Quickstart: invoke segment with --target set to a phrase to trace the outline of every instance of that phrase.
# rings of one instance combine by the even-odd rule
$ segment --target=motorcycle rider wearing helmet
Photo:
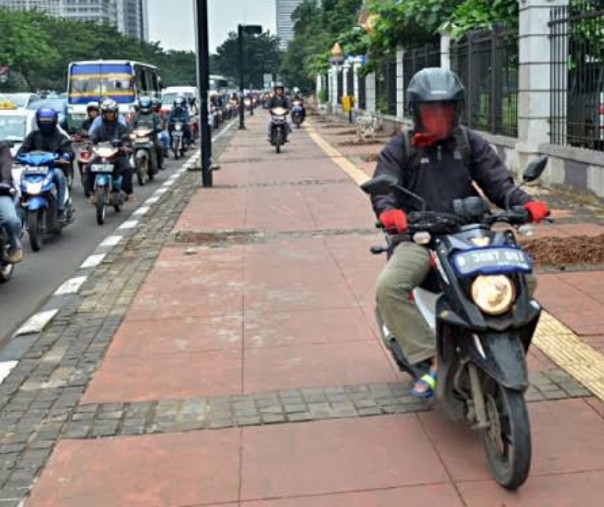
[[[91,141],[93,145],[103,142],[110,142],[119,141],[123,143],[126,148],[130,146],[130,129],[119,121],[119,106],[113,99],[107,99],[102,102],[100,107],[101,115],[101,119],[99,127],[91,133]],[[126,200],[130,200],[133,191],[132,180],[133,171],[129,161],[129,155],[123,150],[115,162],[115,171],[122,175],[123,179],[122,188],[126,195]],[[93,192],[94,180],[94,174],[89,171],[87,181],[87,189],[91,194],[91,203],[96,204]]]
[[[467,130],[465,135],[460,125],[464,88],[457,75],[449,70],[441,68],[424,68],[412,78],[407,91],[410,111],[414,124],[406,143],[402,133],[398,135],[381,151],[374,176],[389,175],[395,178],[401,186],[425,199],[428,210],[452,212],[452,200],[478,195],[477,185],[496,206],[505,208],[506,196],[515,186],[511,175],[493,149],[477,132]],[[437,369],[435,336],[409,295],[429,275],[431,264],[428,249],[408,240],[398,245],[378,278],[376,291],[377,303],[387,326],[396,339],[409,362],[425,373],[415,384],[412,393],[421,398],[430,397],[435,390]],[[404,233],[408,228],[407,213],[420,210],[418,201],[399,192],[372,198],[373,208],[383,228],[390,233]],[[526,208],[532,221],[538,223],[550,213],[545,202],[535,201],[521,189],[511,193],[511,205],[520,205]],[[461,156],[462,144],[469,144],[468,166]],[[411,150],[417,150],[416,165],[411,165],[406,146]],[[529,289],[533,293],[536,286],[536,279],[530,276]]]
[[[97,130],[101,126],[102,122],[102,116],[99,112],[99,114],[93,121],[90,127],[89,132],[89,136],[92,137],[93,132]],[[118,108],[118,122],[125,127],[128,127],[128,123],[125,117],[121,114],[119,114],[119,105]],[[102,102],[104,103],[108,101],[114,99],[106,99]],[[99,110],[100,113],[100,107]]]
[[[181,122],[183,125],[183,140],[190,145],[191,141],[191,133],[189,127],[189,123],[190,119],[189,112],[187,107],[186,100],[183,96],[178,96],[174,103],[168,119],[168,128],[170,136],[170,143],[172,140],[172,132],[174,129],[175,122]]]
[[[7,142],[0,142],[0,228],[4,229],[7,236],[8,246],[6,261],[13,264],[23,261],[23,252],[20,239],[21,231],[21,220],[18,215],[14,197],[15,191],[12,173],[12,167],[11,144]]]
[[[89,136],[89,132],[92,125],[95,119],[99,116],[100,112],[100,107],[98,101],[92,101],[88,103],[86,111],[87,113],[87,117],[82,124],[80,129],[82,134],[87,137]]]
[[[42,107],[37,110],[35,114],[36,122],[38,129],[30,132],[23,142],[17,153],[17,157],[26,153],[33,151],[41,151],[53,153],[60,156],[61,160],[71,163],[74,159],[74,153],[71,141],[67,134],[58,127],[58,114],[53,108]],[[65,216],[65,200],[67,183],[63,169],[56,165],[53,172],[54,176],[54,183],[57,189],[57,207],[58,217],[62,220]]]
[[[276,82],[274,86],[274,95],[266,102],[266,107],[270,115],[270,112],[273,108],[282,107],[289,111],[291,108],[290,100],[286,97],[284,85],[280,82]],[[291,134],[292,130],[290,123],[286,120],[286,137],[285,141],[287,141],[287,135]],[[271,140],[272,120],[271,118],[268,125],[268,131],[269,141]]]
[[[153,137],[155,149],[157,156],[158,167],[161,171],[163,168],[163,151],[158,136],[162,131],[162,122],[158,115],[154,112],[152,100],[150,97],[141,97],[138,102],[138,109],[136,113],[132,118],[130,122],[130,128],[133,130],[141,126],[149,128],[153,130]]]
[[[159,141],[162,148],[162,154],[164,159],[169,157],[169,152],[170,138],[168,133],[165,129],[165,117],[161,114],[162,102],[160,98],[154,97],[152,100],[153,106],[153,110],[159,118],[161,123],[162,129],[158,136]]]
[[[302,122],[304,122],[306,117],[306,109],[304,103],[304,99],[299,88],[295,87],[294,86],[293,93],[293,100],[294,104],[297,100],[299,102],[301,109],[301,116]]]

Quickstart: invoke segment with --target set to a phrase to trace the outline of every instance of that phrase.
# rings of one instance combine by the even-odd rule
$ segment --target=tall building
[[[29,10],[38,9],[47,12],[52,15],[56,16],[60,16],[64,15],[64,0],[0,0],[0,7],[5,7],[14,9]]]
[[[40,9],[51,15],[82,21],[90,21],[110,24],[116,26],[120,32],[126,35],[148,41],[148,19],[147,0],[0,0],[0,6],[15,9]]]
[[[286,48],[288,43],[294,39],[294,24],[291,17],[294,11],[303,0],[276,0],[276,18],[277,36],[280,38],[282,50]]]

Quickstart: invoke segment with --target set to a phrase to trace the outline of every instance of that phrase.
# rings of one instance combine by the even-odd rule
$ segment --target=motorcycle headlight
[[[503,275],[481,276],[476,278],[472,284],[471,289],[471,295],[474,302],[484,313],[491,315],[499,315],[508,311],[512,305],[515,299],[516,291],[514,284],[508,276]]]

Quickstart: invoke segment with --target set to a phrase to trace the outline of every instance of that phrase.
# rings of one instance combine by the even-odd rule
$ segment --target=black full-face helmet
[[[435,67],[431,67],[422,69],[413,76],[407,89],[407,98],[409,110],[417,126],[420,122],[417,105],[424,103],[454,103],[456,112],[455,117],[457,123],[461,114],[464,97],[464,87],[458,76],[452,71],[448,69]]]

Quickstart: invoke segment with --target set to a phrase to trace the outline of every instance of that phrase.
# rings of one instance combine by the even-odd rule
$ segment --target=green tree
[[[278,72],[281,57],[278,38],[266,33],[256,36],[247,34],[243,34],[243,70],[245,87],[262,88],[263,84],[263,73],[269,73],[274,74]],[[230,32],[228,37],[217,49],[211,60],[213,73],[223,74],[239,84],[239,49],[237,32]]]

